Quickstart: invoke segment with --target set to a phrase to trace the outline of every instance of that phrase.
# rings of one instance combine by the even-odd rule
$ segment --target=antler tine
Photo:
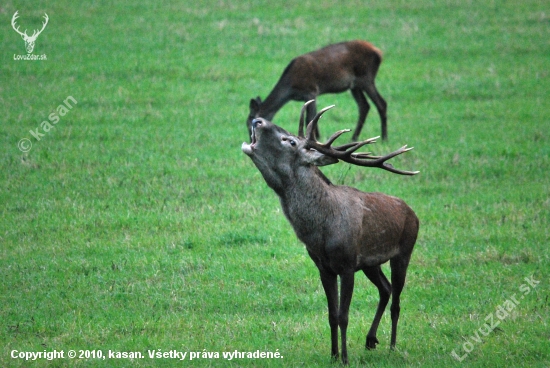
[[[26,35],[26,30],[23,32],[19,31],[19,26],[16,26],[16,20],[19,18],[18,11],[16,11],[13,16],[11,21],[12,27],[17,33],[23,36],[24,35]]]
[[[306,133],[307,140],[313,140],[313,133],[321,116],[328,110],[334,107],[335,107],[335,105],[331,105],[327,107],[326,107],[317,113],[315,117],[312,120],[307,126]]]
[[[325,144],[326,146],[330,146],[339,136],[343,134],[352,131],[349,129],[346,129],[338,131],[331,136],[327,141]]]
[[[48,23],[49,19],[49,18],[45,12],[44,19],[45,17],[45,22],[43,22],[42,30],[38,31],[37,35],[39,35],[45,28]]]
[[[42,29],[33,31],[33,35],[30,37],[38,37],[38,35],[40,35],[45,28],[48,23],[49,19],[49,18],[45,12],[44,19],[45,17],[45,22],[42,22]]]
[[[335,147],[331,147],[333,142],[344,133],[350,130],[340,130],[335,133],[323,144],[316,141],[313,137],[313,132],[322,114],[335,105],[332,105],[320,111],[310,123],[307,127],[306,137],[307,143],[307,147],[312,148],[325,155],[359,166],[380,168],[401,175],[414,175],[419,173],[419,171],[409,171],[396,169],[386,161],[396,156],[411,150],[406,145],[393,152],[383,156],[373,156],[369,153],[354,153],[360,148],[368,144],[375,143],[379,137],[374,137],[363,141],[350,143]]]
[[[12,19],[12,26],[15,26],[15,23],[18,18],[19,18],[18,11],[16,11],[13,16]]]
[[[338,151],[331,147],[313,147],[322,153],[339,159],[346,162],[359,166],[368,167],[377,167],[397,174],[406,175],[415,175],[419,173],[419,171],[409,171],[396,169],[390,164],[385,162],[388,160],[396,156],[409,151],[413,149],[413,147],[407,148],[406,145],[393,152],[383,156],[372,156],[368,153],[352,153],[362,146],[369,143],[373,143],[367,140],[350,147],[350,149]]]
[[[378,167],[385,170],[398,174],[405,175],[415,175],[419,173],[419,171],[410,171],[395,169],[390,163],[386,163],[386,161],[396,156],[409,151],[413,149],[413,147],[407,148],[407,144],[397,150],[388,154],[384,156],[373,157],[365,156],[361,157],[360,154],[355,155],[353,158],[352,156],[353,162],[349,162],[359,166]],[[363,161],[367,159],[370,161]]]
[[[338,151],[345,151],[351,148],[351,147],[355,147],[357,146],[358,143],[362,143],[360,147],[359,145],[357,148],[359,148],[364,145],[375,143],[376,143],[376,140],[381,137],[379,136],[375,136],[377,137],[373,137],[361,142],[351,142],[340,146],[334,147],[332,148]],[[352,152],[356,150],[356,149],[352,151]],[[363,154],[365,153],[360,153]]]
[[[301,138],[304,138],[303,128],[305,120],[305,113],[308,105],[314,102],[315,100],[313,99],[308,101],[303,105],[303,106],[301,110],[299,122],[298,136]]]
[[[372,155],[371,156],[372,152],[364,152],[360,153],[352,154],[351,157],[359,159],[378,159],[382,157],[383,156],[376,156]]]

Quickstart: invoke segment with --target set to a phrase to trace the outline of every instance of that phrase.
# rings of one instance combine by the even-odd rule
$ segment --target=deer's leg
[[[382,139],[387,141],[387,103],[378,92],[376,88],[373,79],[373,81],[369,82],[364,85],[364,89],[366,93],[375,105],[377,109],[380,116],[381,121]]]
[[[391,341],[390,348],[393,350],[396,344],[396,340],[397,326],[400,313],[400,295],[405,283],[406,273],[410,257],[410,256],[406,257],[397,257],[390,260],[392,287],[392,303],[390,309],[391,313],[392,325]]]
[[[306,127],[307,129],[307,124],[312,121],[316,114],[316,96],[310,96],[305,100],[308,101],[312,99],[315,101],[313,102],[307,106],[306,115]],[[320,132],[318,126],[316,126],[314,132],[314,137],[318,139],[319,139],[320,135]]]
[[[375,316],[370,329],[366,337],[366,342],[365,347],[368,349],[374,349],[379,342],[376,336],[378,327],[382,316],[389,301],[392,289],[391,285],[381,270],[380,265],[375,267],[367,267],[363,269],[363,271],[370,281],[377,287],[380,298]]]
[[[356,102],[359,110],[359,115],[356,128],[354,132],[352,137],[352,141],[357,141],[362,129],[370,108],[370,106],[366,98],[363,93],[363,91],[359,88],[352,88],[351,91],[352,95]]]
[[[340,277],[341,286],[340,295],[340,302],[338,318],[338,323],[340,328],[341,334],[342,356],[342,361],[344,364],[348,364],[347,346],[347,329],[348,323],[349,309],[353,293],[354,285],[354,270],[343,273]]]
[[[320,270],[321,281],[326,295],[328,306],[328,316],[331,333],[331,356],[335,361],[338,357],[338,293],[337,276],[328,272]]]

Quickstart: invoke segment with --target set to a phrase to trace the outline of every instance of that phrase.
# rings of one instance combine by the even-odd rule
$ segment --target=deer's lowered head
[[[11,22],[13,29],[19,34],[20,34],[24,41],[26,50],[29,54],[33,52],[35,46],[35,42],[37,38],[40,34],[45,28],[47,24],[49,19],[46,13],[44,16],[45,20],[41,29],[39,30],[34,30],[32,35],[30,36],[27,35],[26,30],[23,32],[19,31],[19,26],[16,26],[16,20],[18,17],[18,11],[16,11],[13,16]]]

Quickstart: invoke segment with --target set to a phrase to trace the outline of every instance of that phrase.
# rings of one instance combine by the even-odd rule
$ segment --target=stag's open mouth
[[[255,131],[256,131],[254,127],[252,128],[251,139],[251,143],[249,144],[245,142],[242,143],[242,147],[241,148],[244,153],[250,156],[252,155],[255,148],[255,146],[257,142]]]
[[[253,147],[255,146],[257,142],[256,135],[256,131],[255,127],[252,128],[251,139],[251,146]]]

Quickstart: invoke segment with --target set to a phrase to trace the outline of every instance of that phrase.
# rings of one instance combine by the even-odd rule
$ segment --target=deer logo
[[[11,23],[13,28],[17,33],[21,35],[25,43],[25,47],[28,54],[31,54],[33,51],[35,46],[35,42],[37,38],[45,28],[48,23],[49,18],[45,12],[44,18],[45,20],[41,30],[34,30],[32,35],[30,36],[27,35],[27,29],[23,32],[19,31],[19,26],[16,26],[16,20],[19,16],[18,15],[18,11],[16,11],[12,18]]]

